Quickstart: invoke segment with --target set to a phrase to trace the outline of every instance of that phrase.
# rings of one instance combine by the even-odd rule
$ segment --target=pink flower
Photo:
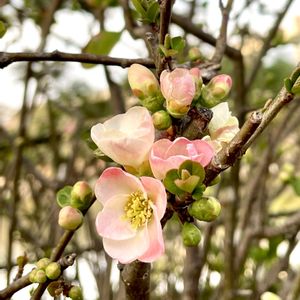
[[[97,181],[95,188],[95,194],[97,198],[103,205],[103,210],[99,212],[96,221],[97,233],[103,237],[103,245],[106,252],[112,257],[119,260],[122,263],[129,263],[137,259],[144,262],[152,262],[164,253],[164,245],[160,221],[165,213],[167,200],[164,186],[159,180],[149,177],[141,177],[140,180],[136,177],[118,168],[113,167],[105,170]]]
[[[199,69],[195,68],[189,70],[181,68],[177,68],[171,72],[164,70],[161,74],[160,78],[161,86],[161,91],[167,102],[167,109],[170,114],[175,117],[180,117],[187,113],[188,110],[193,99],[199,94],[198,92],[202,85],[202,81]]]
[[[126,112],[126,113],[117,115],[103,123],[100,123],[92,127],[91,132],[91,137],[92,139],[102,152],[116,162],[124,166],[129,166],[135,168],[137,168],[147,161],[150,150],[154,141],[154,128],[151,115],[145,107],[133,107]]]
[[[200,140],[189,141],[188,139],[181,137],[176,139],[172,142],[167,139],[162,139],[154,143],[150,155],[150,165],[153,173],[155,177],[161,180],[165,177],[166,173],[171,169],[178,169],[183,162],[187,160],[192,160],[200,163],[204,167],[208,165],[214,155],[214,150],[207,142]]]

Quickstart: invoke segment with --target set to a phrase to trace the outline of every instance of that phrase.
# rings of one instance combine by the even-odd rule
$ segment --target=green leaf
[[[201,200],[203,198],[203,194],[206,188],[206,186],[204,185],[200,185],[198,186],[197,186],[192,195],[192,198],[196,200]]]
[[[296,95],[300,94],[300,77],[298,77],[298,78],[293,85],[293,86],[291,90],[292,93]]]
[[[73,188],[72,186],[65,186],[57,192],[56,196],[56,200],[59,206],[61,207],[68,206],[70,203],[70,198],[71,192]]]
[[[180,36],[176,36],[178,37],[173,37],[171,40],[171,48],[179,52],[183,50],[185,46],[185,40]]]
[[[83,50],[84,53],[88,53],[98,55],[108,55],[119,40],[122,33],[123,32],[116,32],[102,31],[97,35],[91,38],[91,39]],[[95,66],[96,65],[92,64],[83,63],[82,66],[86,68],[90,68]]]
[[[294,190],[297,195],[300,196],[300,177],[295,177],[291,179],[290,182],[290,183]]]
[[[97,158],[107,162],[113,162],[113,160],[107,156],[98,148],[93,151],[94,154]]]
[[[290,92],[291,92],[291,91],[293,84],[291,80],[292,79],[286,78],[284,80],[284,84],[287,91]]]
[[[178,170],[174,169],[168,171],[165,178],[163,182],[164,184],[164,185],[168,191],[176,195],[180,196],[184,194],[184,192],[175,184],[175,180],[181,179],[180,178],[178,174]]]
[[[160,7],[158,3],[158,1],[157,3],[156,1],[152,3],[147,10],[146,14],[148,15],[146,17],[147,19],[150,23],[155,23],[157,19],[160,9]]]
[[[300,78],[300,67],[298,67],[292,74],[290,80],[291,78],[292,85],[295,83],[298,78],[299,76]]]
[[[7,29],[4,23],[0,20],[0,37],[1,39],[4,35],[6,33]]]
[[[132,4],[133,4],[136,10],[143,18],[147,18],[147,13],[143,6],[142,5],[140,1],[141,0],[132,0]]]
[[[191,175],[195,175],[199,177],[199,183],[202,183],[205,177],[205,172],[203,167],[200,163],[190,160],[186,160],[180,165],[179,170],[179,174],[181,174],[182,170],[186,169],[187,170],[188,170]]]

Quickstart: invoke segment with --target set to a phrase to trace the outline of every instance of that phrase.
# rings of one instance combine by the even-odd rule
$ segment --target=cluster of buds
[[[47,281],[47,279],[54,280],[58,278],[61,274],[61,268],[60,264],[56,262],[52,262],[47,258],[41,258],[36,264],[36,268],[31,271],[29,276],[29,280],[33,283],[43,283]]]
[[[62,207],[59,213],[58,224],[63,228],[67,230],[75,230],[81,226],[83,222],[83,215],[82,211],[86,210],[90,205],[92,200],[93,194],[91,187],[87,183],[83,181],[79,181],[70,189],[67,187],[58,192],[57,200],[59,205]],[[62,195],[64,201],[60,201],[60,195]],[[66,191],[68,192],[66,196]]]

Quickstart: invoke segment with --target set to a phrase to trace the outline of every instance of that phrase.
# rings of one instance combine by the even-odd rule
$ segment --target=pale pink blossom
[[[204,137],[204,141],[205,140],[212,144],[216,152],[220,151],[222,148],[222,144],[229,143],[238,132],[239,130],[239,123],[237,118],[233,116],[230,110],[227,102],[223,102],[211,108],[213,115],[211,120],[208,125],[209,136]]]
[[[124,166],[129,166],[135,168],[141,166],[144,162],[148,160],[148,155],[154,141],[154,136],[155,132],[151,116],[147,109],[143,107],[133,107],[126,112],[127,113],[117,115],[103,123],[100,123],[92,127],[91,132],[91,137],[92,139],[102,152],[116,162]]]
[[[161,87],[161,91],[166,100],[167,108],[168,112],[175,117],[180,117],[187,113],[189,109],[193,99],[199,94],[198,91],[201,90],[202,84],[202,80],[200,74],[199,68],[194,68],[190,70],[181,68],[176,68],[171,72],[164,70],[161,74],[160,79]]]
[[[178,169],[183,162],[187,160],[191,160],[195,161],[199,163],[204,167],[208,165],[214,155],[214,151],[212,147],[206,142],[202,140],[196,140],[190,141],[184,137],[176,138],[173,142],[167,139],[161,139],[154,143],[150,155],[150,165],[153,173],[155,177],[161,180],[163,179],[168,171],[172,169]]]
[[[143,262],[151,262],[155,260],[164,253],[164,243],[160,221],[165,213],[167,200],[164,186],[160,181],[151,177],[141,177],[140,179],[126,172],[119,168],[112,167],[105,170],[97,181],[95,188],[95,194],[97,198],[102,204],[103,208],[98,214],[96,221],[96,226],[98,234],[103,237],[103,245],[105,250],[111,257],[116,259],[123,263],[129,263],[137,259]]]

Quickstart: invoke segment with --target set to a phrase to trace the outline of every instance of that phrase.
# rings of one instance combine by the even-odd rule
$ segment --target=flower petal
[[[120,263],[126,264],[131,262],[135,260],[140,256],[148,250],[150,241],[147,228],[146,227],[141,230],[137,231],[137,234],[133,238],[125,240],[117,241],[105,238],[103,238],[103,245],[106,252],[113,258],[119,260]]]
[[[141,181],[144,187],[147,194],[148,198],[150,198],[156,208],[157,212],[157,216],[160,221],[164,215],[166,209],[167,201],[167,197],[164,185],[158,180],[150,177],[140,177]]]
[[[149,246],[147,250],[142,256],[138,257],[138,261],[139,260],[143,262],[152,262],[161,256],[164,252],[164,242],[162,232],[162,228],[157,215],[157,211],[155,207],[153,207],[154,218],[148,225],[149,242]]]
[[[143,186],[138,178],[126,172],[119,168],[111,167],[104,170],[100,177],[97,181],[95,187],[95,194],[98,200],[103,204],[104,204],[112,197],[116,195],[128,195],[132,193],[132,192],[141,191],[145,193]]]
[[[96,220],[96,226],[98,234],[105,238],[116,240],[123,240],[131,238],[136,235],[136,231],[131,225],[129,221],[125,219],[125,213],[124,208],[128,200],[128,195],[117,195],[109,199],[110,200],[106,202],[102,211],[98,213]]]

